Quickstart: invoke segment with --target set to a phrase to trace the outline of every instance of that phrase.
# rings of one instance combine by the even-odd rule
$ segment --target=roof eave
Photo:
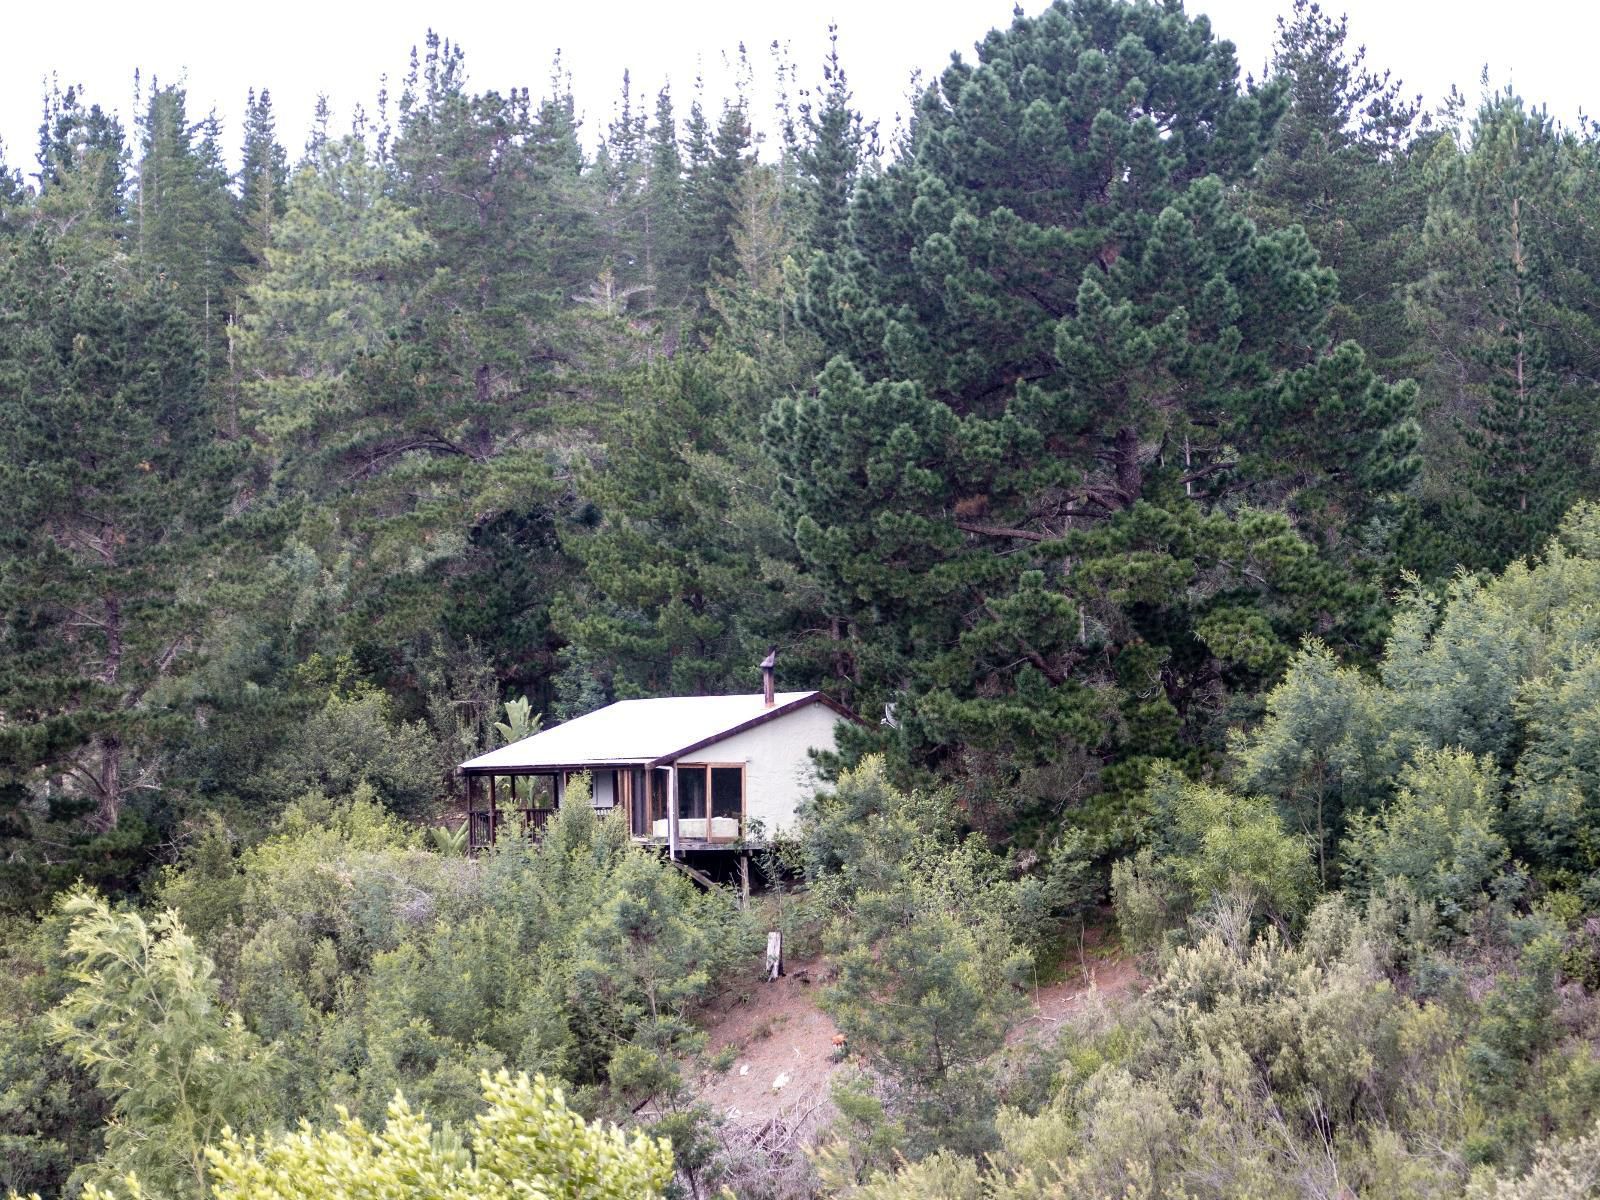
[[[649,763],[652,768],[671,765],[691,753],[729,738],[813,703],[821,703],[842,716],[865,725],[865,721],[846,707],[820,691],[815,691],[783,705],[777,705],[746,721],[657,758]]]
[[[648,766],[652,765],[652,760],[647,757],[619,758],[568,763],[481,765],[461,764],[454,772],[459,775],[479,775],[542,774]]]

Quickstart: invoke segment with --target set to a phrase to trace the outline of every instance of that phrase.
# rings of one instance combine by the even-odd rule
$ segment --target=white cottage
[[[504,831],[536,836],[559,806],[573,777],[587,774],[592,781],[591,803],[602,811],[622,807],[635,842],[664,846],[674,860],[687,851],[744,849],[755,841],[791,827],[799,804],[811,794],[817,783],[812,751],[834,751],[837,722],[861,719],[819,691],[774,693],[770,663],[763,665],[768,685],[762,694],[624,700],[467,761],[457,768],[466,788],[470,847],[479,850]]]

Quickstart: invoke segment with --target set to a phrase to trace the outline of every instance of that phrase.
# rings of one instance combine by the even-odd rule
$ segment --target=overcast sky
[[[726,93],[731,78],[722,59],[743,40],[754,56],[758,105],[770,99],[767,47],[775,40],[787,45],[805,84],[816,79],[830,20],[839,22],[841,53],[861,107],[890,130],[914,67],[937,73],[954,49],[966,54],[989,27],[1009,22],[1013,0],[697,0],[608,0],[487,4],[464,0],[391,0],[383,4],[296,0],[224,6],[187,0],[140,5],[89,0],[61,8],[36,2],[8,5],[0,54],[0,132],[9,165],[33,171],[43,78],[85,83],[91,99],[131,117],[134,68],[163,81],[186,81],[192,116],[214,107],[227,124],[230,153],[235,153],[246,88],[270,87],[283,140],[295,156],[303,145],[318,91],[327,91],[342,129],[356,103],[370,105],[385,72],[396,92],[411,48],[431,26],[463,45],[473,87],[543,89],[557,49],[571,73],[589,139],[610,119],[624,67],[632,70],[635,89],[650,96],[669,78],[683,108],[697,71],[704,71],[712,97]],[[1324,7],[1349,12],[1352,40],[1367,43],[1371,62],[1392,69],[1432,104],[1454,83],[1476,99],[1480,69],[1486,65],[1496,86],[1511,81],[1524,96],[1566,119],[1596,105],[1590,95],[1594,47],[1600,43],[1600,6],[1589,0],[1526,0],[1510,8],[1483,0],[1331,0]],[[1274,18],[1289,0],[1191,0],[1190,12],[1208,12],[1219,35],[1236,42],[1244,69],[1258,73],[1271,44]]]

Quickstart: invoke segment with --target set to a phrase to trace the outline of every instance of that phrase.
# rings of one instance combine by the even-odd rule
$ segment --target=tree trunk
[[[1130,507],[1139,499],[1142,492],[1142,465],[1139,459],[1139,442],[1137,430],[1130,426],[1124,426],[1117,431],[1114,442],[1113,458],[1115,469],[1116,487],[1125,505]]]
[[[121,776],[122,743],[119,736],[107,732],[95,740],[100,763],[97,778],[99,795],[93,826],[102,833],[114,829],[118,822],[122,805]],[[118,681],[123,653],[123,625],[119,598],[109,594],[103,599],[106,645],[105,658],[100,675],[101,682],[113,687]]]
[[[91,824],[98,832],[107,832],[115,828],[119,820],[122,797],[120,777],[121,771],[122,744],[120,738],[113,734],[105,734],[96,739],[100,762],[97,780],[99,790],[98,805]]]

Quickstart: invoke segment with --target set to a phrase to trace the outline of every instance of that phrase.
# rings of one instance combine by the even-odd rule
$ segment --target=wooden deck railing
[[[469,849],[474,850],[483,849],[493,844],[498,837],[508,835],[539,839],[557,811],[553,808],[515,808],[511,809],[499,809],[495,812],[481,811],[469,813]]]

